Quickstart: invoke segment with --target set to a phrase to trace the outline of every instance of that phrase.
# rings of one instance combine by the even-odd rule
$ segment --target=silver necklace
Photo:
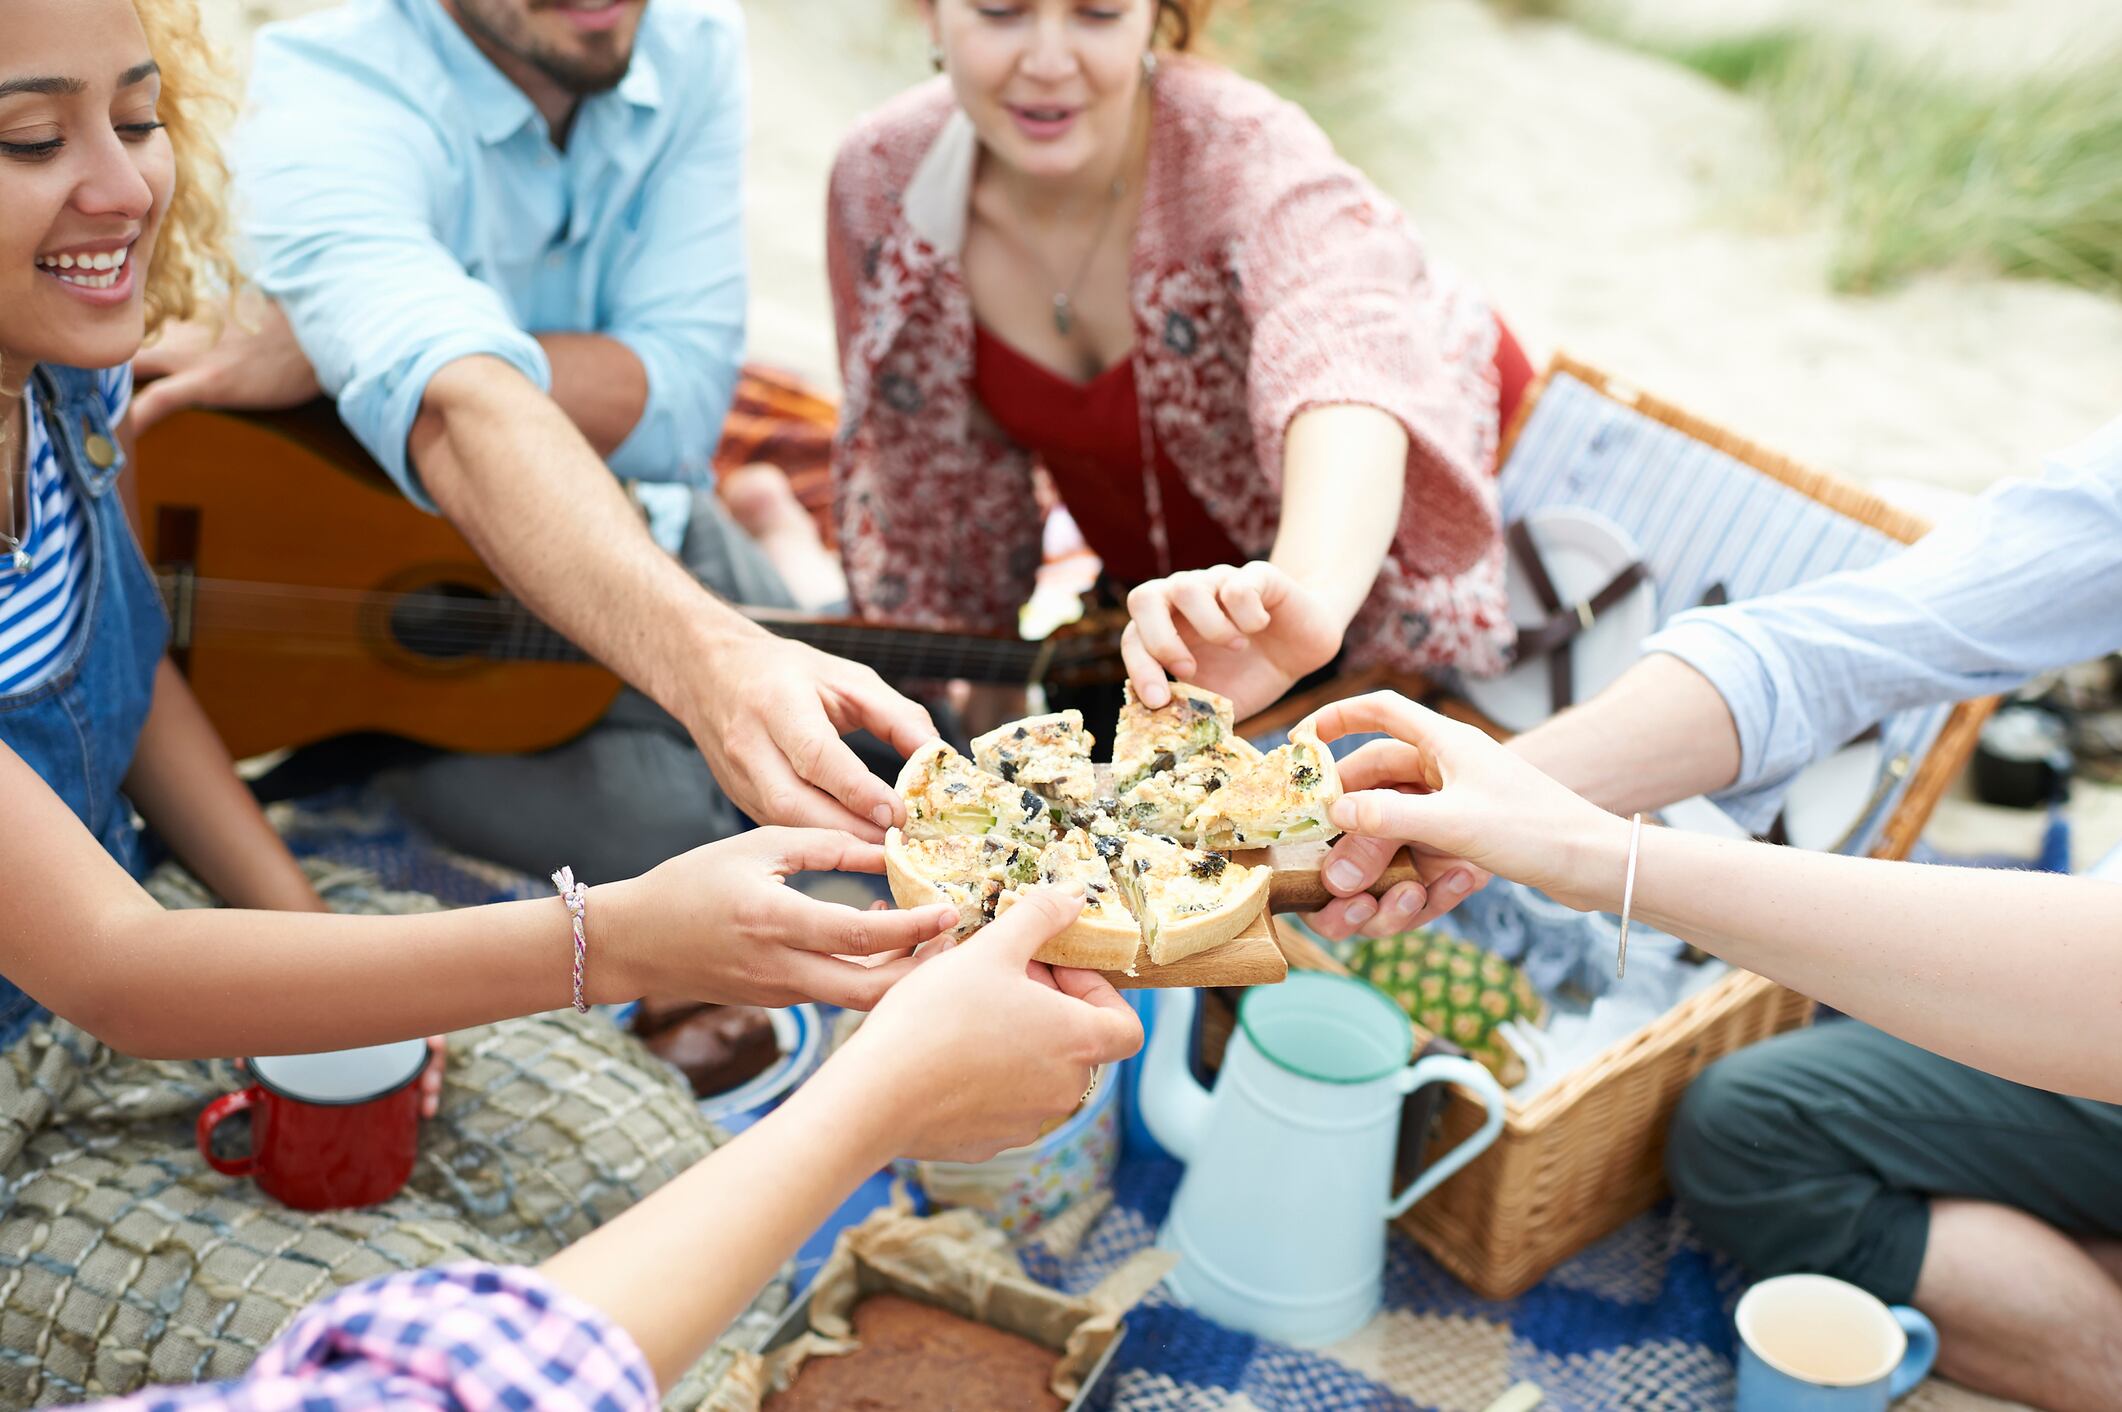
[[[1058,334],[1065,338],[1071,335],[1075,319],[1074,302],[1103,242],[1128,188],[1124,167],[1141,116],[1139,110],[1130,120],[1129,140],[1121,160],[1122,171],[1113,178],[1105,207],[1088,248],[1074,275],[1065,288],[1057,289],[1052,299],[1053,324]],[[1155,66],[1152,58],[1145,56],[1145,76],[1154,78]],[[1053,279],[1050,265],[1047,269],[1048,279]]]
[[[1086,253],[1067,288],[1056,291],[1052,299],[1053,320],[1057,333],[1064,337],[1071,336],[1074,320],[1074,301],[1102,244],[1126,190],[1125,176],[1115,176],[1105,209]]]

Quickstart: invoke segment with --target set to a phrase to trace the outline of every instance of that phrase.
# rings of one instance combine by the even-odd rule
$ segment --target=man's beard
[[[589,96],[610,90],[623,78],[630,64],[631,50],[583,59],[551,52],[529,32],[523,14],[505,0],[458,0],[457,10],[466,25],[493,46],[532,66],[562,89],[577,96]]]

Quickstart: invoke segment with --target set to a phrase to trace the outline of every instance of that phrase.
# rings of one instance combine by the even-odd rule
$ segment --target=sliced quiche
[[[1169,768],[1148,774],[1120,794],[1118,814],[1127,827],[1172,835],[1187,843],[1196,838],[1188,818],[1217,792],[1248,771],[1262,758],[1259,752],[1241,737],[1232,736],[1229,740],[1179,760]]]
[[[1113,767],[1114,785],[1123,792],[1153,773],[1172,771],[1181,760],[1235,740],[1232,702],[1214,693],[1182,683],[1171,683],[1172,700],[1165,706],[1151,711],[1135,699],[1131,683],[1124,687],[1124,698],[1115,733]]]
[[[1324,840],[1339,834],[1327,815],[1331,805],[1343,793],[1335,763],[1308,720],[1293,728],[1288,742],[1265,755],[1242,774],[1213,793],[1187,817],[1186,827],[1206,848],[1235,849]]]
[[[1039,858],[1039,882],[1050,884],[1081,882],[1085,889],[1085,905],[1075,922],[1039,952],[1039,959],[1054,963],[1134,973],[1141,937],[1137,921],[1125,905],[1109,866],[1123,845],[1121,838],[1073,829],[1047,847]],[[1013,898],[1004,897],[1003,910]]]
[[[899,774],[898,789],[907,806],[906,836],[919,839],[956,835],[985,835],[996,831],[1042,848],[1052,835],[1047,801],[1035,792],[984,772],[939,738],[917,749]]]
[[[895,900],[906,909],[945,901],[958,909],[959,922],[953,934],[961,941],[995,918],[1004,889],[1028,885],[1039,880],[1039,850],[1002,834],[956,834],[930,838],[908,838],[898,829],[889,830],[885,843],[886,874]]]
[[[1124,837],[1119,858],[1112,862],[1113,875],[1134,914],[1151,964],[1165,965],[1225,943],[1238,935],[1264,907],[1272,869],[1236,864],[1222,854],[1188,848],[1169,836],[1137,832]]]
[[[1006,781],[1034,791],[1061,810],[1090,805],[1098,794],[1091,753],[1093,740],[1084,728],[1080,711],[1068,710],[1059,713],[1025,718],[973,739],[974,761],[981,769]]]
[[[963,941],[1010,908],[1025,889],[1041,883],[1079,881],[1085,884],[1085,905],[1072,925],[1040,947],[1035,959],[1051,964],[1134,973],[1142,940],[1140,929],[1118,892],[1105,855],[1118,852],[1118,838],[1099,839],[1078,829],[1040,846],[999,834],[910,839],[895,828],[885,840],[886,873],[895,900],[906,909],[944,901],[958,909],[959,921],[953,936]]]
[[[1230,941],[1256,920],[1265,904],[1271,870],[1244,866],[1179,841],[1205,826],[1243,841],[1269,825],[1299,837],[1299,818],[1262,772],[1282,782],[1312,758],[1291,765],[1292,746],[1266,758],[1233,732],[1231,703],[1199,688],[1174,683],[1172,704],[1153,712],[1127,697],[1116,738],[1115,790],[1103,795],[1079,712],[1067,711],[1013,723],[976,739],[970,760],[939,739],[914,752],[898,778],[909,819],[885,838],[886,870],[894,897],[905,908],[945,901],[957,911],[956,937],[967,938],[1008,909],[1036,884],[1079,882],[1086,900],[1078,919],[1036,953],[1042,962],[1135,974],[1142,963],[1165,965]],[[1339,793],[1330,758],[1310,738],[1333,794],[1306,787],[1301,799],[1323,823],[1325,803]],[[1219,801],[1240,794],[1242,809],[1223,809]]]

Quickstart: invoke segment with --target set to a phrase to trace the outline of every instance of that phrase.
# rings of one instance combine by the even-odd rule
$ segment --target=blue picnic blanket
[[[1694,1241],[1684,1221],[1662,1206],[1576,1256],[1518,1299],[1498,1302],[1478,1298],[1397,1231],[1389,1236],[1384,1311],[1357,1335],[1324,1349],[1300,1350],[1218,1326],[1156,1292],[1129,1317],[1129,1333],[1109,1378],[1114,1412],[1193,1412],[1208,1409],[1275,1412],[1478,1412],[1516,1382],[1531,1381],[1546,1392],[1543,1412],[1618,1408],[1704,1409],[1730,1405],[1733,1373],[1730,1311],[1746,1284],[1740,1270]],[[1168,1159],[1127,1159],[1119,1167],[1114,1204],[1073,1254],[1057,1257],[1034,1242],[1020,1253],[1033,1276],[1069,1291],[1084,1291],[1131,1253],[1152,1242],[1184,1169]]]

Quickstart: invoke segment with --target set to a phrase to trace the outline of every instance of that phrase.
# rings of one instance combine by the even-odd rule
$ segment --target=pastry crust
[[[1329,820],[1330,807],[1343,793],[1333,756],[1320,741],[1309,719],[1295,726],[1287,743],[1263,756],[1246,772],[1208,797],[1186,820],[1187,828],[1208,848],[1235,849],[1332,839],[1341,831]]]
[[[1271,868],[1239,865],[1219,854],[1187,848],[1169,836],[1138,833],[1126,837],[1112,871],[1141,927],[1143,943],[1152,964],[1165,965],[1231,941],[1257,917],[1266,904]]]

